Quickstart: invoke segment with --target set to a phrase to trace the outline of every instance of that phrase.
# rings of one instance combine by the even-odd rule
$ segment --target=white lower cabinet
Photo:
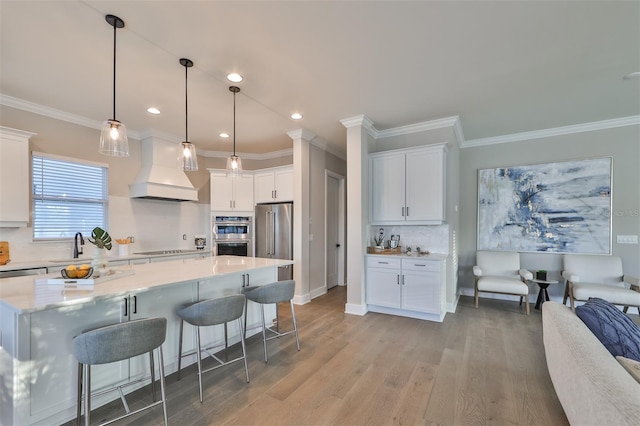
[[[198,300],[212,299],[235,294],[241,294],[242,288],[248,286],[255,286],[267,284],[277,281],[277,269],[271,268],[252,271],[251,273],[233,274],[223,277],[219,277],[214,280],[202,281],[199,284]],[[258,332],[258,325],[261,325],[261,318],[259,305],[249,302],[247,305],[247,337]],[[224,327],[206,327],[201,329],[201,338],[203,343],[224,342]],[[229,324],[228,329],[228,337],[230,345],[239,342],[239,336],[237,328],[234,324]],[[265,321],[269,324],[275,317],[275,305],[265,305]],[[185,327],[185,336],[187,336],[187,328],[193,329],[193,327]],[[195,338],[190,334],[189,339]]]
[[[378,312],[438,321],[442,321],[445,314],[444,306],[445,278],[444,260],[438,259],[433,260],[425,258],[401,258],[389,256],[367,256],[366,286],[366,299],[369,311]]]
[[[41,422],[61,423],[76,411],[77,362],[72,351],[72,338],[87,330],[121,322],[152,317],[167,317],[167,337],[162,347],[166,374],[175,371],[177,364],[179,322],[175,314],[176,308],[183,303],[196,300],[197,286],[196,282],[178,284],[157,289],[55,309],[30,313],[30,361],[29,382],[24,384],[30,389],[30,419],[21,423],[27,424]],[[149,375],[149,356],[144,354],[128,360],[91,367],[91,387],[93,392]],[[96,407],[119,397],[116,391],[92,399],[92,406]],[[136,387],[148,384],[144,381]],[[156,363],[156,375],[159,370]]]

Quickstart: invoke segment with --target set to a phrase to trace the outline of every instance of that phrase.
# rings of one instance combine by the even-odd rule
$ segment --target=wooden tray
[[[383,249],[376,247],[369,246],[368,248],[367,246],[367,253],[370,254],[399,254],[401,253],[401,249],[399,246],[393,249],[387,248]]]

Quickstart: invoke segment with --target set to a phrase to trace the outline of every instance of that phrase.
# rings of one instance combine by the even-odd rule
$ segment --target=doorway
[[[325,170],[325,285],[327,290],[338,285],[345,286],[345,222],[346,218],[345,211],[345,177],[329,170]]]

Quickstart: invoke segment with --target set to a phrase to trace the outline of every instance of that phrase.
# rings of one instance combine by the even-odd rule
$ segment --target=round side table
[[[534,278],[529,281],[539,284],[538,285],[540,289],[535,306],[535,309],[540,309],[541,305],[546,301],[550,301],[547,289],[549,285],[553,284],[557,284],[560,282],[557,280],[541,280]]]

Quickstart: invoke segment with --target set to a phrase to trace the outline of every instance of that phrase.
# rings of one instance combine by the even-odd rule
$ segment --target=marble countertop
[[[9,310],[21,314],[89,302],[97,298],[113,297],[134,292],[140,292],[162,286],[212,278],[264,268],[278,267],[293,264],[294,260],[287,260],[234,256],[211,256],[202,258],[174,260],[115,268],[133,270],[133,274],[109,281],[97,284],[87,289],[68,289],[62,284],[48,284],[48,278],[60,278],[59,273],[44,275],[37,275],[0,279],[0,310]]]
[[[446,260],[448,256],[447,254],[439,253],[430,253],[426,255],[407,254],[406,252],[395,254],[383,254],[369,253],[365,256],[372,257],[400,258],[428,260],[435,260],[437,261]]]
[[[86,255],[76,259],[72,258],[53,260],[36,260],[17,262],[12,261],[4,265],[0,265],[0,272],[18,270],[39,268],[59,266],[65,266],[71,264],[91,263],[92,259],[91,255]],[[211,254],[213,250],[209,249],[209,250],[182,252],[184,253],[168,253],[152,255],[132,254],[125,256],[108,256],[107,259],[112,262],[161,257],[182,256],[189,254]]]

